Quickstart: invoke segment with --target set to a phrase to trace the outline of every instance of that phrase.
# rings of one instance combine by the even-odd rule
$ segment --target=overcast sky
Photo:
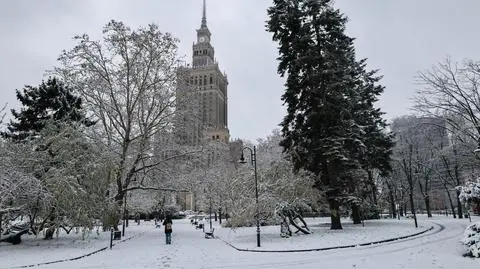
[[[468,58],[480,60],[480,0],[404,0],[400,1],[378,0],[336,0],[336,6],[350,18],[347,31],[349,35],[356,38],[357,56],[368,59],[368,67],[379,70],[384,77],[381,82],[387,87],[378,105],[387,113],[387,119],[410,113],[411,99],[415,91],[414,77],[417,71],[428,69],[448,55],[457,60]],[[195,29],[199,28],[201,20],[202,0],[31,0],[0,0],[0,104],[8,102],[10,107],[18,107],[14,91],[26,85],[38,85],[44,77],[45,70],[52,69],[62,49],[70,49],[73,45],[72,38],[75,34],[86,33],[98,39],[102,28],[110,19],[121,20],[132,28],[154,22],[165,32],[170,32],[180,39],[179,53],[191,62],[191,46],[196,37]],[[229,127],[232,138],[242,138],[254,141],[260,137],[264,137],[277,127],[285,112],[279,97],[283,94],[283,81],[277,74],[277,45],[271,41],[271,34],[265,31],[266,10],[271,4],[272,0],[207,0],[207,23],[210,30],[220,68],[227,73],[229,81]]]

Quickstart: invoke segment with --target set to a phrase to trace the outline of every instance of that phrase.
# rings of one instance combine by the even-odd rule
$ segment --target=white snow
[[[474,256],[472,257],[480,258],[480,222],[468,226],[464,233],[463,243],[467,246],[468,254]]]
[[[196,229],[186,220],[174,220],[172,245],[166,245],[162,228],[154,228],[153,222],[143,222],[138,226],[131,222],[126,231],[126,236],[132,238],[123,242],[118,242],[114,247],[77,260],[38,266],[38,268],[112,268],[244,268],[363,268],[459,268],[466,269],[480,268],[480,259],[465,258],[461,255],[466,252],[461,240],[465,227],[470,224],[467,219],[458,220],[435,215],[430,221],[422,217],[419,223],[422,227],[415,229],[412,219],[368,221],[364,225],[351,225],[344,222],[344,231],[330,231],[324,223],[326,219],[309,219],[315,234],[306,236],[301,235],[286,239],[279,237],[279,227],[261,227],[262,246],[257,249],[255,227],[238,229],[234,231],[216,226],[215,233],[221,239],[205,239],[202,231]],[[108,232],[98,237],[94,234],[84,241],[79,237],[61,235],[58,239],[47,241],[25,237],[21,245],[15,246],[0,242],[0,268],[10,268],[75,257],[109,245]],[[238,251],[224,243],[221,238],[239,247],[260,250],[280,250],[314,248],[358,243],[421,231],[433,225],[433,230],[414,237],[375,245],[333,250],[285,253],[254,252]],[[474,217],[473,221],[479,221],[480,217]]]
[[[284,238],[280,237],[280,228],[276,226],[261,227],[261,239],[262,245],[261,250],[297,250],[314,249],[366,243],[414,234],[426,230],[435,225],[424,222],[419,223],[419,228],[415,228],[413,220],[409,219],[405,220],[395,221],[385,219],[381,220],[366,221],[364,226],[360,225],[354,225],[347,219],[342,219],[343,230],[330,230],[329,218],[318,218],[316,219],[308,219],[307,223],[313,234],[307,235],[301,234],[300,232],[289,238]],[[256,249],[256,231],[251,228],[239,228],[234,230],[228,229],[223,229],[216,233],[224,240],[241,249]],[[292,225],[291,228],[295,231],[295,229]]]

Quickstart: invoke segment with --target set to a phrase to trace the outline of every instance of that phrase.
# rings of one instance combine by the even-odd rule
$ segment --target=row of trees
[[[194,146],[178,143],[174,131],[189,126],[177,126],[181,111],[177,110],[178,99],[177,85],[187,83],[177,74],[176,38],[161,32],[155,24],[133,30],[120,22],[112,21],[105,26],[103,41],[91,40],[88,35],[75,36],[76,44],[71,50],[62,52],[58,66],[50,72],[51,77],[37,87],[27,86],[16,94],[23,106],[20,111],[11,111],[14,119],[9,123],[0,143],[0,219],[26,217],[33,231],[37,232],[46,227],[60,228],[81,227],[87,229],[100,220],[104,227],[117,226],[127,197],[130,207],[158,210],[159,205],[164,206],[172,193],[191,191],[196,202],[203,201],[202,209],[208,207],[231,216],[230,226],[252,225],[257,216],[264,223],[281,220],[295,225],[296,220],[303,221],[303,213],[310,211],[328,211],[331,216],[331,229],[341,229],[341,207],[348,208],[355,224],[367,217],[377,217],[385,200],[395,215],[397,202],[402,212],[409,206],[414,214],[414,195],[418,190],[423,197],[428,212],[432,187],[439,182],[449,196],[451,208],[460,199],[459,190],[455,198],[450,197],[450,190],[461,184],[474,166],[471,149],[480,136],[478,125],[478,94],[476,88],[479,65],[470,61],[460,67],[448,61],[432,71],[419,75],[425,89],[419,91],[416,108],[425,116],[421,118],[407,117],[395,119],[390,130],[375,104],[384,88],[376,71],[367,70],[365,59],[356,59],[353,39],[345,34],[346,17],[328,0],[312,1],[275,0],[268,13],[267,29],[279,44],[279,75],[286,76],[285,91],[282,98],[288,108],[280,129],[258,142],[258,168],[261,215],[256,216],[252,167],[239,165],[237,161],[244,144],[240,141],[225,144],[214,142]],[[301,232],[309,233],[309,229],[296,225]]]
[[[115,227],[125,210],[158,211],[174,200],[172,194],[187,191],[194,193],[195,202],[210,203],[215,210],[221,210],[232,216],[230,226],[249,225],[255,219],[253,170],[248,166],[240,166],[237,161],[244,144],[240,141],[227,144],[213,142],[193,146],[177,142],[175,131],[185,127],[174,125],[181,112],[176,109],[178,98],[176,87],[182,78],[177,76],[178,59],[176,53],[177,40],[169,34],[161,33],[156,25],[132,30],[120,22],[112,21],[105,26],[103,41],[91,40],[87,35],[75,36],[76,45],[70,50],[61,53],[58,66],[49,72],[51,77],[37,87],[27,86],[16,94],[22,106],[20,110],[12,110],[13,119],[8,123],[0,141],[0,178],[0,216],[4,227],[11,221],[22,217],[36,234],[48,227],[52,231],[62,228],[68,232],[74,227],[83,227],[86,232],[100,222],[104,228]],[[301,211],[311,210],[319,199],[311,187],[313,178],[307,173],[293,174],[291,160],[281,153],[280,136],[277,132],[259,144],[260,199],[263,222],[272,222],[279,215],[293,222]]]
[[[164,138],[172,135],[175,109],[176,69],[179,62],[176,52],[177,40],[167,33],[162,33],[155,24],[133,30],[120,22],[112,21],[104,27],[103,40],[91,40],[87,35],[75,36],[76,44],[71,50],[61,52],[58,66],[49,72],[52,77],[38,87],[27,86],[21,91],[17,91],[17,98],[23,106],[20,111],[12,110],[13,119],[2,134],[1,148],[2,152],[0,215],[8,220],[28,216],[32,230],[37,231],[47,226],[63,227],[72,226],[89,228],[100,219],[104,227],[117,226],[126,194],[135,190],[178,191],[165,183],[174,173],[173,169],[161,169],[172,167],[173,160],[202,149],[178,145],[173,140]]]
[[[367,215],[369,207],[373,208],[373,215],[379,214],[379,194],[394,216],[398,213],[405,214],[407,205],[415,217],[415,196],[421,196],[429,216],[431,216],[431,196],[434,189],[446,194],[451,209],[461,218],[463,214],[460,199],[460,185],[476,176],[476,167],[478,163],[473,154],[476,144],[480,145],[480,96],[478,90],[480,63],[468,60],[458,64],[448,59],[428,71],[419,73],[417,78],[420,86],[415,98],[415,109],[418,115],[396,118],[389,128],[375,104],[384,88],[380,83],[381,75],[367,69],[365,59],[356,59],[353,39],[345,34],[346,17],[336,8],[331,0],[307,1],[275,0],[268,12],[267,30],[273,34],[273,40],[278,42],[279,56],[278,74],[286,78],[285,91],[282,97],[288,111],[281,124],[282,145],[296,171],[307,171],[313,175],[315,188],[322,192],[329,203],[332,229],[341,229],[339,209],[341,205],[351,209],[354,223],[359,223],[360,214]]]
[[[425,206],[430,216],[429,200],[432,188],[444,188],[448,201],[455,218],[455,207],[459,218],[463,217],[459,186],[478,177],[478,160],[473,152],[479,146],[480,136],[479,122],[480,104],[478,88],[480,69],[480,63],[470,60],[455,62],[448,58],[431,69],[431,70],[419,73],[417,79],[421,88],[416,92],[414,109],[422,116],[397,118],[393,121],[392,128],[398,134],[397,153],[394,162],[404,174],[396,181],[403,179],[416,184],[425,201]]]
[[[454,134],[448,131],[448,123],[440,117],[424,117],[407,116],[394,119],[391,126],[396,135],[396,145],[394,149],[393,162],[394,171],[390,176],[383,179],[386,189],[389,195],[390,210],[394,216],[399,212],[402,216],[408,205],[413,215],[415,211],[414,196],[422,196],[423,204],[428,216],[432,217],[431,206],[432,198],[442,199],[447,198],[445,205],[449,205],[454,217],[463,218],[462,206],[459,199],[460,192],[456,187],[462,185],[465,180],[473,179],[476,175],[478,162],[472,154],[476,144],[467,141],[459,142],[466,136],[459,134]],[[399,207],[397,213],[396,202]]]

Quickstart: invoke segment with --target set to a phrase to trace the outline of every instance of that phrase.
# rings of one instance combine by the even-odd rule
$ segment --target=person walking
[[[172,220],[170,216],[167,216],[163,223],[164,227],[165,225],[166,244],[171,244],[172,225]]]

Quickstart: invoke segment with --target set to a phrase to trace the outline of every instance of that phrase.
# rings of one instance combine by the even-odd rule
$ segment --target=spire
[[[206,22],[207,24],[206,15],[206,0],[203,0],[203,12],[201,24],[201,28],[207,28]]]

